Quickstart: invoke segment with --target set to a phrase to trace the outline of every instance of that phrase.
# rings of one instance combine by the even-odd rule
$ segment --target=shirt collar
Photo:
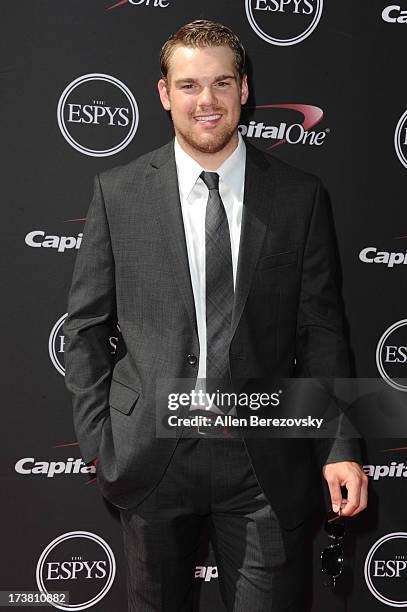
[[[220,181],[225,183],[233,192],[240,199],[244,186],[244,176],[246,157],[246,147],[243,138],[238,130],[238,145],[232,153],[221,165],[216,171],[220,177]],[[184,201],[187,199],[200,175],[204,169],[189,155],[183,150],[175,136],[174,146],[175,158],[177,169],[178,181],[181,197]]]

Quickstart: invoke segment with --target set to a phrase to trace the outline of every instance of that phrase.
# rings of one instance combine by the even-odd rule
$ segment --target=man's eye
[[[191,89],[195,86],[192,84],[187,84],[183,86],[182,85],[182,89]]]
[[[224,87],[228,85],[228,83],[226,82],[218,82],[217,85],[221,87]]]

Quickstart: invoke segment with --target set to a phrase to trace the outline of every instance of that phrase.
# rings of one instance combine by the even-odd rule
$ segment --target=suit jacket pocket
[[[261,270],[286,266],[296,264],[297,262],[297,250],[279,253],[270,254],[260,258],[257,265],[257,269],[261,269]]]
[[[111,407],[127,415],[132,411],[140,395],[139,391],[131,388],[113,379],[111,382],[109,397],[109,403]]]

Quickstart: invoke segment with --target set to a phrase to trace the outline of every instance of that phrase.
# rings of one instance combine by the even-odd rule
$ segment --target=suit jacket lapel
[[[273,195],[275,183],[271,165],[267,160],[265,155],[246,141],[246,159],[245,182],[241,234],[239,249],[234,306],[232,316],[231,339],[235,332],[243,311],[249,291],[255,269],[267,228],[271,211],[271,204],[274,200]]]
[[[246,141],[247,154],[246,161],[244,198],[235,295],[232,317],[231,338],[234,335],[245,305],[254,272],[268,225],[275,184],[273,169],[265,155]],[[174,151],[174,140],[154,152],[150,161],[151,166],[148,174],[145,193],[151,205],[155,207],[164,239],[167,243],[169,256],[172,260],[175,279],[193,327],[197,333],[195,308],[181,208]]]
[[[185,234],[180,201],[174,152],[174,140],[155,152],[150,162],[152,167],[148,186],[146,190],[147,197],[156,209],[164,240],[167,242],[169,256],[172,260],[172,267],[174,271],[174,276],[193,327],[197,334],[197,327],[193,294],[189,266]]]

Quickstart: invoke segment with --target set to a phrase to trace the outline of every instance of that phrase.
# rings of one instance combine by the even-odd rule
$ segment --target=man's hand
[[[332,504],[332,509],[337,513],[341,507],[343,516],[354,516],[366,508],[368,496],[368,478],[358,463],[350,461],[345,461],[325,464],[322,470],[328,485]],[[347,490],[347,500],[342,500],[341,488],[343,485]]]

